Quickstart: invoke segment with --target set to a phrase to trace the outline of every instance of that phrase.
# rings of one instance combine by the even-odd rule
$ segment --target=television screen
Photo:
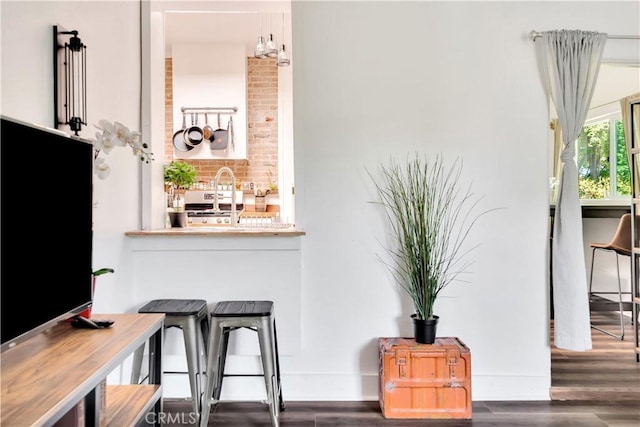
[[[0,124],[0,204],[1,242],[0,255],[0,335],[3,351],[31,336],[90,307],[92,300],[92,242],[93,238],[92,219],[93,147],[91,142],[54,130],[2,116]]]

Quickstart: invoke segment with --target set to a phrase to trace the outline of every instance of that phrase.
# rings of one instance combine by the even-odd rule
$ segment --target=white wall
[[[183,119],[182,108],[211,108],[218,109],[236,107],[238,112],[233,115],[233,145],[230,140],[225,150],[210,150],[209,141],[205,141],[190,151],[182,152],[174,149],[172,157],[187,159],[242,159],[247,157],[247,59],[244,46],[239,44],[180,44],[172,45],[173,118],[174,128],[179,129]],[[227,129],[231,113],[223,110],[218,118],[217,114],[208,113],[208,124],[214,129]],[[195,116],[196,123],[204,127],[206,116],[201,113]],[[192,126],[191,117],[186,114],[186,127]]]
[[[294,70],[294,132],[296,155],[297,223],[307,231],[303,253],[304,356],[298,359],[298,371],[312,366],[315,372],[344,372],[337,396],[372,396],[368,380],[376,376],[375,337],[411,334],[407,301],[396,293],[392,280],[374,256],[381,251],[377,239],[384,238],[383,217],[368,203],[375,198],[364,168],[372,169],[392,155],[403,156],[412,151],[464,157],[464,181],[473,183],[476,193],[484,195],[483,208],[503,208],[482,219],[470,239],[481,246],[473,255],[474,264],[468,283],[455,283],[438,303],[440,334],[460,336],[471,348],[473,360],[473,399],[547,399],[550,382],[548,332],[547,257],[548,218],[546,145],[549,113],[537,70],[534,46],[528,35],[531,30],[579,28],[605,31],[614,34],[636,34],[639,28],[637,3],[555,2],[295,2],[293,6]],[[341,351],[321,352],[324,342]],[[326,307],[334,308],[331,316],[326,317]],[[343,357],[348,348],[352,357]]]
[[[293,4],[293,112],[295,145],[296,223],[308,233],[302,240],[301,297],[289,303],[300,305],[302,334],[301,351],[283,367],[284,395],[287,400],[346,400],[377,399],[378,363],[375,344],[379,336],[410,335],[410,307],[376,257],[384,230],[383,218],[370,203],[375,195],[364,168],[374,169],[392,155],[403,156],[413,151],[464,157],[464,182],[472,182],[476,193],[485,196],[482,208],[503,208],[483,218],[469,239],[478,245],[468,283],[455,283],[438,303],[439,335],[459,336],[472,350],[474,400],[548,399],[550,380],[547,278],[548,173],[546,144],[549,115],[528,31],[562,28],[594,29],[615,34],[637,34],[639,15],[637,2],[298,2]],[[46,124],[52,114],[50,32],[55,23],[78,30],[88,46],[90,124],[101,118],[121,121],[135,129],[139,125],[138,2],[2,2],[2,114]],[[107,181],[96,183],[96,267],[113,266],[117,274],[100,277],[95,308],[97,312],[133,311],[132,253],[122,233],[138,227],[138,166],[128,152],[110,154],[113,172]],[[172,290],[173,284],[159,276],[157,287]]]
[[[97,130],[94,126],[100,119],[117,120],[134,130],[140,130],[140,90],[139,1],[73,1],[69,2],[1,1],[1,15],[2,95],[1,102],[2,114],[53,128],[53,25],[59,25],[68,30],[77,30],[82,41],[87,47],[87,124],[79,135],[93,139]],[[130,261],[125,250],[124,231],[139,228],[139,174],[140,163],[127,147],[113,150],[107,157],[112,174],[104,181],[94,178],[94,200],[98,203],[94,213],[94,268],[113,267],[116,274],[102,276],[98,279],[94,312],[119,312],[130,308]],[[73,183],[57,183],[53,171],[30,171],[30,173],[43,172],[43,192],[63,187],[68,189],[68,197],[73,197]],[[45,220],[42,227],[51,226]],[[29,153],[25,149],[25,160]]]

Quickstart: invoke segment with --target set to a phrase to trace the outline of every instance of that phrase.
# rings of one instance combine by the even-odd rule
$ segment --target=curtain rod
[[[607,35],[607,39],[625,39],[636,40],[640,40],[640,36],[638,35]],[[542,32],[536,31],[534,30],[530,32],[530,36],[531,40],[535,41],[538,38],[542,36]]]

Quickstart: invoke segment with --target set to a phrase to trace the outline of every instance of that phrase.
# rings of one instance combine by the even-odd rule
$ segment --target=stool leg
[[[284,401],[282,396],[281,375],[279,357],[278,343],[277,336],[277,332],[275,319],[274,317],[273,323],[274,341],[275,347],[276,369],[277,382],[278,386],[279,393],[278,397],[279,401],[279,407],[280,411],[285,411],[285,406]]]
[[[132,365],[131,384],[139,384],[142,363],[145,346],[144,342],[139,348],[135,350]]]
[[[617,277],[618,288],[619,306],[620,330],[620,340],[624,340],[625,329],[624,328],[624,319],[623,312],[624,314],[623,304],[623,300],[621,286],[620,273],[619,260],[619,256],[617,252],[616,255]]]
[[[208,350],[206,376],[206,386],[205,391],[202,396],[202,402],[200,416],[200,427],[207,427],[209,416],[211,409],[211,404],[218,403],[212,397],[217,392],[216,387],[216,375],[218,375],[222,337],[222,325],[213,320],[211,325],[208,343]]]
[[[218,368],[215,377],[216,378],[214,392],[213,397],[215,401],[219,400],[220,398],[226,362],[226,358],[228,349],[228,344],[230,336],[231,328],[227,327],[223,327],[219,353],[218,356],[219,363],[218,364]]]
[[[265,384],[272,423],[272,427],[279,427],[279,422],[278,418],[279,414],[279,404],[275,401],[279,395],[278,384],[276,377],[275,352],[275,344],[273,330],[273,322],[272,317],[265,317],[262,319],[258,332]]]
[[[189,380],[191,391],[193,411],[197,414],[199,413],[199,404],[201,391],[200,378],[200,359],[199,342],[197,330],[197,326],[195,317],[189,317],[186,321],[185,327],[181,328],[183,333],[183,337],[185,346]]]
[[[200,324],[201,332],[203,347],[203,351],[205,358],[205,360],[208,354],[208,342],[210,330],[209,321],[209,316],[207,315],[201,319]]]
[[[200,319],[200,334],[202,349],[202,357],[199,357],[199,361],[201,361],[201,365],[199,370],[201,393],[205,392],[204,391],[206,370],[207,365],[208,351],[208,341],[210,332],[209,319],[209,315],[208,312],[205,316]]]

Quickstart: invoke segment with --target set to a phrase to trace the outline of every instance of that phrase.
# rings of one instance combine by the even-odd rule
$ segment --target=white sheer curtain
[[[558,193],[558,188],[562,171],[562,163],[560,160],[563,148],[561,127],[558,118],[551,119],[550,125],[553,130],[553,144],[552,148],[553,160],[553,173],[554,185],[551,191],[551,203],[555,205],[557,201]]]
[[[552,245],[552,256],[555,347],[576,351],[584,351],[592,348],[588,294],[583,242],[581,209],[579,200],[577,168],[575,161],[575,142],[582,129],[593,93],[607,36],[605,33],[577,30],[556,30],[543,32],[540,40],[536,42],[543,83],[555,106],[562,131],[563,145],[561,160],[563,164],[555,212]]]

